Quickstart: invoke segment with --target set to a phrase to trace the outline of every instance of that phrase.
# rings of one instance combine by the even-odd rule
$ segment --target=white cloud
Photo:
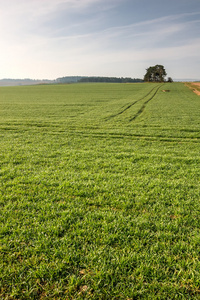
[[[165,62],[170,64],[174,61],[194,60],[198,58],[200,51],[200,37],[198,33],[200,12],[185,13],[166,16],[161,16],[143,21],[139,21],[126,25],[122,22],[112,21],[116,7],[122,0],[28,0],[8,0],[0,4],[0,32],[1,62],[0,77],[12,77],[53,78],[68,75],[81,75],[138,76],[143,76],[143,65],[153,62],[160,63]],[[196,74],[200,74],[196,67]],[[135,74],[132,73],[135,67]]]

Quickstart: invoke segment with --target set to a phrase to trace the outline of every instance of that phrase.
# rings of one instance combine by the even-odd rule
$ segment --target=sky
[[[200,79],[200,0],[5,0],[0,0],[0,79],[7,78],[21,79],[25,78],[40,79],[54,79],[65,76],[109,76],[120,77],[143,78],[147,68],[159,64],[164,66],[168,76],[174,79]]]

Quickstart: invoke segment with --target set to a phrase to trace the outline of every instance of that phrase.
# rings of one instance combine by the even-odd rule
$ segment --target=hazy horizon
[[[83,77],[81,78],[88,77],[109,77],[118,78],[122,78],[122,76],[116,77],[118,76],[101,76],[95,75],[97,76],[77,75],[71,75],[73,76],[68,75],[66,76],[58,77],[53,79],[43,78],[0,78],[1,83],[3,81],[27,81],[25,80],[30,81],[53,81],[51,82],[55,81],[60,78],[67,77]],[[172,77],[173,81],[200,81],[200,79],[198,78],[173,78]],[[134,77],[134,76],[132,77],[128,77],[134,79],[139,79],[143,80],[143,78]],[[165,79],[167,80],[167,75]],[[124,78],[126,78],[125,76]]]

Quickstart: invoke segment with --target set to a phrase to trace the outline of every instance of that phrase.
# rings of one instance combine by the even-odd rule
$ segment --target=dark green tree
[[[169,76],[167,82],[172,83],[173,81],[174,80],[170,77]]]
[[[156,66],[151,66],[147,69],[145,70],[147,71],[145,75],[144,76],[144,81],[149,82],[163,82],[165,81],[165,77],[167,74],[165,70],[164,66],[160,65],[154,65]]]

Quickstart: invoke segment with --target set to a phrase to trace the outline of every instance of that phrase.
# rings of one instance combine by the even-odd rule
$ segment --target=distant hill
[[[66,77],[61,77],[54,80],[50,80],[46,79],[42,80],[28,79],[30,78],[24,79],[1,79],[0,82],[0,86],[15,86],[28,85],[49,84],[65,84],[83,82],[81,83],[88,82],[100,82],[121,83],[142,82],[143,82],[143,80],[138,78],[134,78],[134,79],[125,77],[127,78],[119,77],[121,78],[115,77],[101,77],[95,76],[91,77],[87,76],[64,76]]]
[[[200,80],[200,79],[186,79],[182,78],[184,79],[174,79],[175,82],[197,82],[195,81],[199,82]]]
[[[1,80],[0,81],[0,86],[12,86],[29,85],[44,84],[48,84],[56,82],[53,80],[41,80],[25,79],[3,79]]]

